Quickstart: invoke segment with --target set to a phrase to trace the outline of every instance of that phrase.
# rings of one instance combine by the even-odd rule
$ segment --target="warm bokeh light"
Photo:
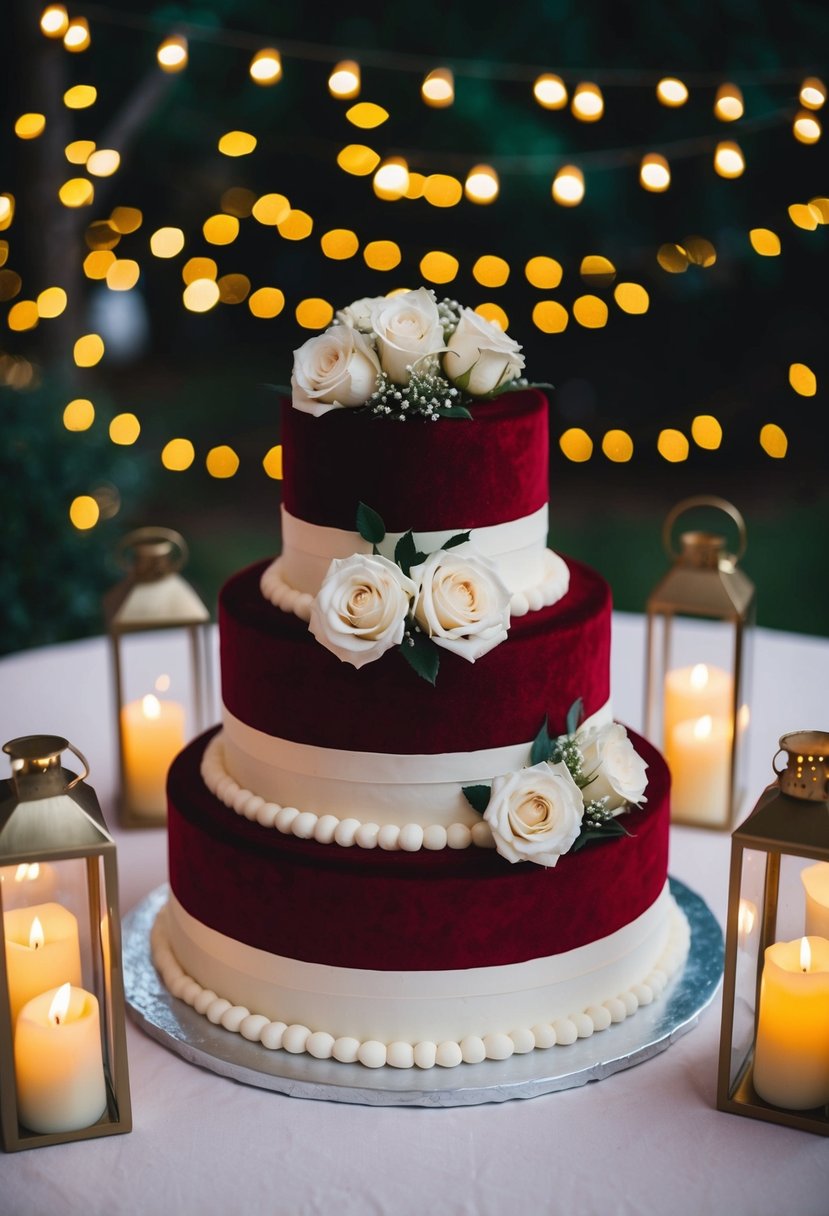
[[[808,231],[815,231],[821,221],[820,212],[808,204],[792,204],[787,209],[790,220],[796,227]]]
[[[531,257],[526,264],[524,270],[527,281],[534,287],[545,290],[550,290],[558,287],[562,279],[562,267],[555,259],[542,255]]]
[[[67,10],[63,4],[50,4],[44,10],[40,18],[40,28],[45,37],[56,39],[63,37],[68,27],[69,21]]]
[[[90,140],[77,140],[69,143],[64,150],[64,154],[67,160],[73,164],[84,165],[95,150],[96,146],[95,142]]]
[[[670,108],[676,108],[685,104],[688,100],[689,92],[683,81],[674,77],[663,77],[656,86],[656,95],[661,104]]]
[[[283,449],[281,444],[269,449],[262,461],[263,467],[268,477],[277,480],[283,479]]]
[[[590,82],[582,82],[575,89],[571,104],[571,111],[576,118],[583,122],[591,122],[598,121],[604,113],[604,102],[602,92],[597,84]]]
[[[361,76],[359,64],[352,60],[344,60],[337,63],[330,73],[328,81],[329,92],[336,98],[346,100],[359,96],[361,85]]]
[[[824,105],[827,93],[826,86],[822,80],[816,77],[809,77],[804,80],[801,86],[799,97],[800,104],[809,110],[818,110]]]
[[[589,435],[582,428],[570,428],[563,433],[558,441],[562,452],[569,461],[576,463],[582,463],[587,461],[591,458],[593,451],[593,442]]]
[[[421,260],[419,264],[421,273],[427,281],[438,284],[444,284],[453,281],[459,271],[459,261],[454,256],[444,251],[430,251]]]
[[[819,223],[824,224],[829,224],[829,198],[817,196],[809,200],[810,207],[814,208],[819,216]]]
[[[607,459],[615,463],[626,463],[632,458],[634,447],[631,437],[624,430],[612,429],[605,433],[602,442],[602,450]]]
[[[565,165],[558,170],[554,179],[551,190],[553,199],[562,206],[576,206],[584,199],[585,189],[583,173],[576,165]]]
[[[333,260],[346,260],[356,255],[359,250],[359,241],[355,232],[349,229],[332,229],[322,235],[320,243],[325,256]]]
[[[805,145],[815,144],[820,140],[822,133],[822,126],[815,114],[807,111],[800,111],[796,116],[793,123],[793,134],[798,141]]]
[[[7,268],[0,271],[0,301],[7,301],[12,299],[17,296],[22,288],[22,279],[18,273]],[[6,242],[2,243],[7,246]]]
[[[20,300],[13,305],[7,316],[7,326],[14,332],[23,332],[36,327],[39,321],[39,316],[36,302],[32,300]]]
[[[15,122],[14,127],[15,134],[25,141],[39,137],[45,129],[46,123],[45,115],[35,112],[27,112],[19,116]]]
[[[767,423],[761,429],[759,438],[760,444],[764,452],[773,459],[781,459],[786,456],[788,445],[787,436],[781,427],[773,423]]]
[[[354,144],[349,144],[340,151],[337,157],[337,163],[339,167],[349,174],[357,176],[366,176],[374,172],[380,162],[380,155],[366,145]]]
[[[302,299],[296,306],[295,315],[297,322],[302,328],[317,330],[322,329],[329,325],[333,318],[334,312],[333,306],[327,300],[317,297]]]
[[[217,479],[225,479],[233,477],[238,470],[240,462],[237,453],[230,447],[225,444],[211,448],[206,457],[205,464],[210,476]]]
[[[540,331],[550,334],[565,332],[569,322],[569,315],[566,309],[559,302],[551,300],[541,300],[534,306],[532,316],[533,322]]]
[[[63,43],[66,50],[73,53],[83,52],[90,46],[91,40],[88,22],[85,17],[76,17],[71,19],[63,36]]]
[[[184,264],[181,271],[183,281],[188,284],[200,279],[216,279],[218,271],[217,264],[214,259],[203,257],[192,257]]]
[[[757,228],[750,231],[749,238],[751,245],[755,252],[762,256],[778,256],[781,251],[781,244],[779,236],[771,230],[763,228]]]
[[[718,420],[712,415],[698,415],[693,420],[691,426],[691,434],[696,445],[702,449],[711,451],[719,449],[722,441],[722,427]]]
[[[745,161],[741,149],[737,143],[732,141],[722,141],[717,144],[714,155],[714,168],[718,175],[726,179],[735,179],[740,177],[745,169]]]
[[[111,213],[109,222],[116,231],[122,234],[129,234],[139,229],[143,222],[143,215],[140,209],[129,206],[116,206]]]
[[[793,390],[800,396],[811,397],[817,393],[817,380],[813,369],[802,363],[792,363],[789,368],[789,383]]]
[[[187,283],[182,296],[184,305],[187,310],[196,313],[203,313],[209,311],[219,302],[220,294],[218,286],[214,278],[197,278]]]
[[[69,109],[76,110],[86,109],[94,105],[97,99],[97,90],[94,85],[78,84],[67,89],[63,96],[64,105]]]
[[[381,106],[370,102],[360,102],[347,109],[346,114],[347,120],[357,127],[363,129],[373,129],[385,123],[389,117],[388,111]]]
[[[696,235],[685,237],[683,247],[690,262],[708,269],[716,263],[717,257],[715,248],[709,239]]]
[[[282,66],[280,52],[274,48],[263,48],[254,54],[249,66],[249,73],[253,81],[262,86],[269,86],[278,82],[282,76]]]
[[[283,310],[285,302],[284,294],[280,289],[272,287],[262,287],[251,294],[248,300],[248,306],[252,315],[261,319],[269,319],[275,317]]]
[[[82,432],[88,430],[94,422],[95,414],[93,403],[87,399],[79,398],[71,401],[67,404],[63,412],[63,425],[69,432]]]
[[[252,216],[261,224],[267,226],[277,226],[287,218],[291,211],[291,206],[287,197],[278,193],[269,193],[258,198],[252,207]]]
[[[72,524],[78,531],[86,531],[92,529],[98,522],[100,515],[100,509],[96,500],[88,495],[81,495],[74,498],[69,509],[69,517]]]
[[[454,98],[454,77],[452,71],[447,68],[437,68],[427,74],[421,86],[421,94],[425,103],[434,108],[444,108],[452,105]]]
[[[94,186],[87,178],[74,178],[66,181],[60,188],[58,194],[61,203],[68,208],[76,208],[91,205],[94,200]]]
[[[727,122],[736,121],[744,115],[744,101],[742,92],[736,84],[728,82],[719,86],[716,93],[714,105],[714,114],[720,121]]]
[[[46,289],[38,295],[36,303],[39,317],[43,319],[52,319],[62,314],[67,306],[67,295],[64,289],[55,286]]]
[[[497,326],[505,333],[509,327],[509,318],[506,312],[498,304],[491,302],[485,302],[475,307],[474,312]]]
[[[494,288],[503,286],[508,280],[510,273],[510,267],[507,261],[497,255],[483,255],[475,261],[472,270],[473,276],[478,283],[485,287]]]
[[[408,166],[405,160],[399,157],[391,157],[381,163],[374,174],[373,187],[376,196],[384,200],[391,201],[397,200],[405,196],[408,186]]]
[[[183,249],[185,242],[184,232],[179,228],[175,227],[162,227],[154,232],[150,238],[150,246],[152,254],[156,257],[168,259],[177,256]]]
[[[94,176],[101,177],[112,176],[118,169],[120,165],[120,155],[115,149],[100,149],[93,152],[88,159],[86,166],[88,172]]]
[[[140,434],[141,429],[139,421],[134,413],[121,413],[112,418],[109,427],[109,436],[112,443],[121,446],[130,446],[136,442]]]
[[[677,274],[686,272],[690,262],[687,252],[682,246],[675,243],[664,243],[657,252],[657,260],[661,268],[669,273]]]
[[[395,242],[387,240],[378,240],[370,242],[364,247],[363,254],[364,261],[369,268],[380,271],[390,271],[399,265],[402,259],[401,250]]]
[[[136,286],[140,276],[140,266],[134,259],[116,259],[108,267],[105,275],[107,287],[114,291],[127,291]]]
[[[257,146],[257,139],[251,133],[239,130],[232,130],[222,135],[218,142],[218,151],[224,155],[233,158],[237,158],[251,154]]]
[[[162,41],[156,52],[157,61],[162,70],[168,73],[176,73],[186,68],[188,61],[188,46],[187,39],[180,35],[171,35]]]
[[[405,197],[412,200],[420,198],[423,196],[426,180],[426,176],[420,173],[410,171],[408,185]]]
[[[105,249],[91,251],[84,260],[83,265],[84,274],[91,280],[105,280],[108,270],[115,260],[115,255],[111,250]]]
[[[450,175],[442,174],[431,174],[424,180],[423,195],[432,206],[445,208],[455,206],[460,202],[463,195],[463,188],[459,180]]]
[[[606,287],[611,286],[617,274],[615,265],[606,256],[591,254],[582,258],[579,270],[581,277],[592,285],[598,287]]]
[[[87,368],[97,365],[103,357],[105,350],[103,339],[97,333],[91,333],[83,336],[75,342],[73,350],[74,361],[77,366]]]
[[[4,230],[10,226],[14,217],[15,205],[14,196],[8,193],[2,193],[0,196],[0,230]]]
[[[647,313],[649,306],[649,295],[647,291],[642,285],[632,282],[621,282],[614,288],[614,299],[619,308],[624,312],[630,315],[641,315]]]
[[[669,463],[679,463],[684,461],[688,458],[689,450],[688,438],[680,431],[668,427],[660,432],[657,442],[657,449],[660,455]]]
[[[568,100],[568,95],[566,87],[562,79],[555,74],[545,73],[538,77],[533,86],[533,94],[539,105],[546,109],[557,110],[565,107]]]
[[[473,167],[468,174],[464,186],[464,193],[469,201],[479,204],[487,204],[492,202],[497,198],[499,191],[499,180],[497,172],[490,166],[481,164]]]
[[[276,225],[281,238],[292,241],[300,241],[310,236],[313,230],[313,221],[310,215],[303,210],[291,208],[284,218]]]
[[[575,319],[582,327],[593,329],[602,328],[607,324],[608,314],[607,304],[601,298],[591,294],[587,294],[577,298],[572,304],[572,313]]]
[[[651,192],[664,192],[669,188],[671,180],[670,168],[667,159],[659,153],[649,153],[643,157],[640,165],[639,180],[643,188]]]
[[[208,218],[204,223],[202,229],[205,240],[210,244],[217,245],[229,245],[238,237],[240,227],[238,217],[223,213],[218,213]]]
[[[173,438],[164,447],[161,454],[161,464],[170,471],[183,471],[191,466],[195,458],[195,450],[191,441],[184,438]]]
[[[220,277],[217,281],[220,295],[220,303],[231,305],[243,303],[247,298],[250,292],[251,284],[249,279],[245,274],[232,273]]]

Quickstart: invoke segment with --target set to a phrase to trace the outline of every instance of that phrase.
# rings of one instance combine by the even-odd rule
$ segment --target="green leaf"
[[[573,846],[574,853],[590,843],[612,840],[631,835],[617,818],[608,820],[603,826],[594,826],[583,828]]]
[[[456,534],[449,538],[442,546],[443,550],[448,550],[467,542],[470,537],[470,532],[467,531],[462,533]]]
[[[446,406],[441,406],[436,409],[440,417],[449,418],[458,418],[470,420],[474,417],[472,414],[465,406],[459,405],[450,405]]]
[[[566,722],[566,727],[568,735],[574,735],[577,731],[583,715],[583,700],[580,696],[571,706],[568,712]]]
[[[394,554],[394,561],[401,569],[408,578],[411,567],[416,561],[417,553],[412,531],[410,529],[399,539],[395,547]]]
[[[419,676],[431,684],[435,685],[440,663],[440,655],[438,646],[423,633],[414,631],[409,635],[414,643],[410,645],[407,636],[399,648],[406,660]]]
[[[467,800],[476,812],[483,815],[487,808],[491,797],[491,789],[488,785],[478,784],[479,785],[466,786],[462,787],[462,791]]]
[[[360,501],[358,506],[356,518],[356,528],[362,538],[375,546],[382,542],[386,533],[384,522],[378,513]]]
[[[262,386],[267,389],[272,390],[284,397],[291,398],[293,389],[289,385],[275,384],[267,384],[267,383]]]
[[[533,765],[548,761],[552,754],[554,747],[554,743],[548,732],[548,721],[546,715],[544,721],[533,743],[531,751],[530,764]]]

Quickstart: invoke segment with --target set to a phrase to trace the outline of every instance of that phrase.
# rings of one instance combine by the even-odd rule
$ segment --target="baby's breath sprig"
[[[441,417],[472,417],[461,403],[462,393],[437,371],[437,360],[431,360],[421,369],[407,368],[410,373],[409,383],[404,386],[393,383],[385,372],[379,373],[375,390],[366,405],[373,414],[401,421],[413,416],[420,416],[434,421]]]

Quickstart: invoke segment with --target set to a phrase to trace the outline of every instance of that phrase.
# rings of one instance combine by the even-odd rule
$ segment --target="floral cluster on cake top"
[[[316,417],[335,409],[365,407],[377,416],[403,421],[409,418],[472,417],[467,407],[472,400],[488,399],[527,384],[521,377],[525,364],[520,346],[494,323],[450,299],[438,302],[432,290],[425,287],[391,296],[359,299],[338,312],[330,328],[310,339],[295,351],[291,385],[293,406]]]

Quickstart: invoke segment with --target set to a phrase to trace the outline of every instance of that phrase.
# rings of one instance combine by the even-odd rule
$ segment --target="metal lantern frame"
[[[104,612],[110,644],[116,715],[119,771],[119,820],[124,827],[158,827],[166,823],[166,810],[137,813],[130,797],[125,758],[125,736],[122,712],[126,704],[124,671],[125,667],[124,648],[128,638],[177,630],[186,634],[190,669],[190,700],[193,716],[190,738],[199,734],[207,727],[207,709],[212,696],[212,679],[210,641],[210,612],[191,585],[179,573],[189,557],[188,547],[180,533],[168,528],[149,526],[137,529],[122,538],[115,555],[127,573],[125,578],[108,592],[104,599]]]
[[[81,753],[60,736],[28,736],[6,743],[3,750],[11,756],[13,778],[0,782],[0,865],[83,861],[87,942],[91,974],[83,978],[98,1000],[106,1100],[106,1107],[98,1122],[77,1130],[41,1133],[24,1128],[19,1121],[7,952],[0,950],[0,1118],[3,1146],[7,1152],[130,1132],[132,1125],[127,1055],[116,846],[104,820],[94,789],[84,782],[90,770]],[[62,751],[71,749],[84,766],[80,776],[60,765]],[[5,921],[0,883],[0,924]]]
[[[730,733],[727,801],[723,817],[701,819],[672,810],[672,822],[715,830],[732,831],[745,791],[739,787],[747,748],[750,664],[747,654],[756,619],[756,591],[752,582],[738,564],[748,547],[744,517],[734,505],[718,496],[694,496],[675,504],[664,521],[662,537],[664,549],[674,563],[649,595],[646,608],[645,734],[657,747],[663,747],[665,684],[670,665],[676,618],[717,623],[731,628],[729,674],[732,682],[729,710]],[[738,528],[738,545],[735,553],[727,552],[725,537],[704,530],[681,533],[682,550],[673,548],[673,530],[681,515],[695,508],[713,508],[724,512]]]
[[[774,770],[779,779],[766,788],[750,815],[733,831],[732,842],[725,951],[717,1103],[720,1110],[829,1136],[829,1105],[818,1110],[800,1111],[779,1107],[765,1101],[755,1091],[752,1080],[765,950],[779,939],[778,921],[782,863],[785,857],[829,864],[829,732],[802,731],[781,737],[781,751],[789,739],[804,743],[794,775]],[[754,1033],[745,1053],[735,1043],[735,1005],[737,998],[737,973],[740,950],[746,851],[756,851],[764,860],[762,904],[757,909],[757,942],[756,975],[750,973],[748,983],[754,986]],[[817,746],[807,757],[808,741],[822,741],[823,754],[819,755]]]

